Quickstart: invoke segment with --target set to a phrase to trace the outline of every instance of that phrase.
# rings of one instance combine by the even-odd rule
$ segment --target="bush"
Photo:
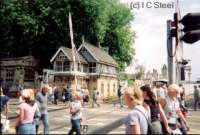
[[[112,103],[116,101],[118,99],[117,96],[108,96],[104,98],[103,101],[105,103]]]

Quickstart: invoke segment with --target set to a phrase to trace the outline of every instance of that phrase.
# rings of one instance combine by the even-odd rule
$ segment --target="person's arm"
[[[134,125],[132,125],[131,128],[131,134],[141,134],[140,127],[140,125],[138,124]]]
[[[17,119],[16,122],[16,127],[18,127],[21,122],[22,120],[23,122],[24,115],[24,111],[22,107],[20,106],[18,110],[19,114]]]
[[[171,133],[172,131],[168,125],[168,122],[166,116],[160,103],[158,103],[159,110],[161,118],[161,119],[163,122],[166,129],[168,133]]]
[[[20,113],[19,118],[20,122],[23,121],[24,117],[24,109],[22,108],[21,107],[19,111]]]
[[[37,93],[36,98],[36,100],[40,103],[42,103],[42,101],[40,93]]]
[[[9,102],[7,102],[5,107],[6,119],[8,119],[8,113],[9,109],[8,111],[9,106]]]
[[[79,109],[74,108],[71,104],[70,109],[70,113],[73,114],[74,114],[80,111],[80,107]]]
[[[180,109],[178,111],[177,109],[177,114],[179,117],[179,118],[183,120],[183,121],[186,125],[186,126],[188,129],[189,131],[189,126],[187,122]]]

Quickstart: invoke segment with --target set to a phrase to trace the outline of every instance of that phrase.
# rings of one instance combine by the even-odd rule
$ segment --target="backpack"
[[[151,122],[149,118],[146,117],[144,113],[140,110],[136,108],[133,108],[138,111],[144,116],[147,121],[147,125],[148,123],[147,128],[147,133],[148,135],[152,135],[153,134],[152,130],[153,132],[153,127]]]

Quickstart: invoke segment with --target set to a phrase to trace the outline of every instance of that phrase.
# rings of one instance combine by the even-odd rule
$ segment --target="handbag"
[[[182,134],[182,133],[179,128],[174,129],[176,130],[172,130],[172,134],[175,135],[180,134],[178,135]]]
[[[8,117],[1,114],[1,122],[3,127],[2,128],[2,132],[4,133],[9,131],[10,129],[10,121],[6,118]]]

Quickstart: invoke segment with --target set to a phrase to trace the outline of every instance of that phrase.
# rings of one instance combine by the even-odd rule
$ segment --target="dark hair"
[[[146,92],[148,97],[149,97],[150,101],[151,104],[156,105],[156,98],[154,94],[151,90],[150,86],[149,85],[145,85],[139,88],[144,92]]]

